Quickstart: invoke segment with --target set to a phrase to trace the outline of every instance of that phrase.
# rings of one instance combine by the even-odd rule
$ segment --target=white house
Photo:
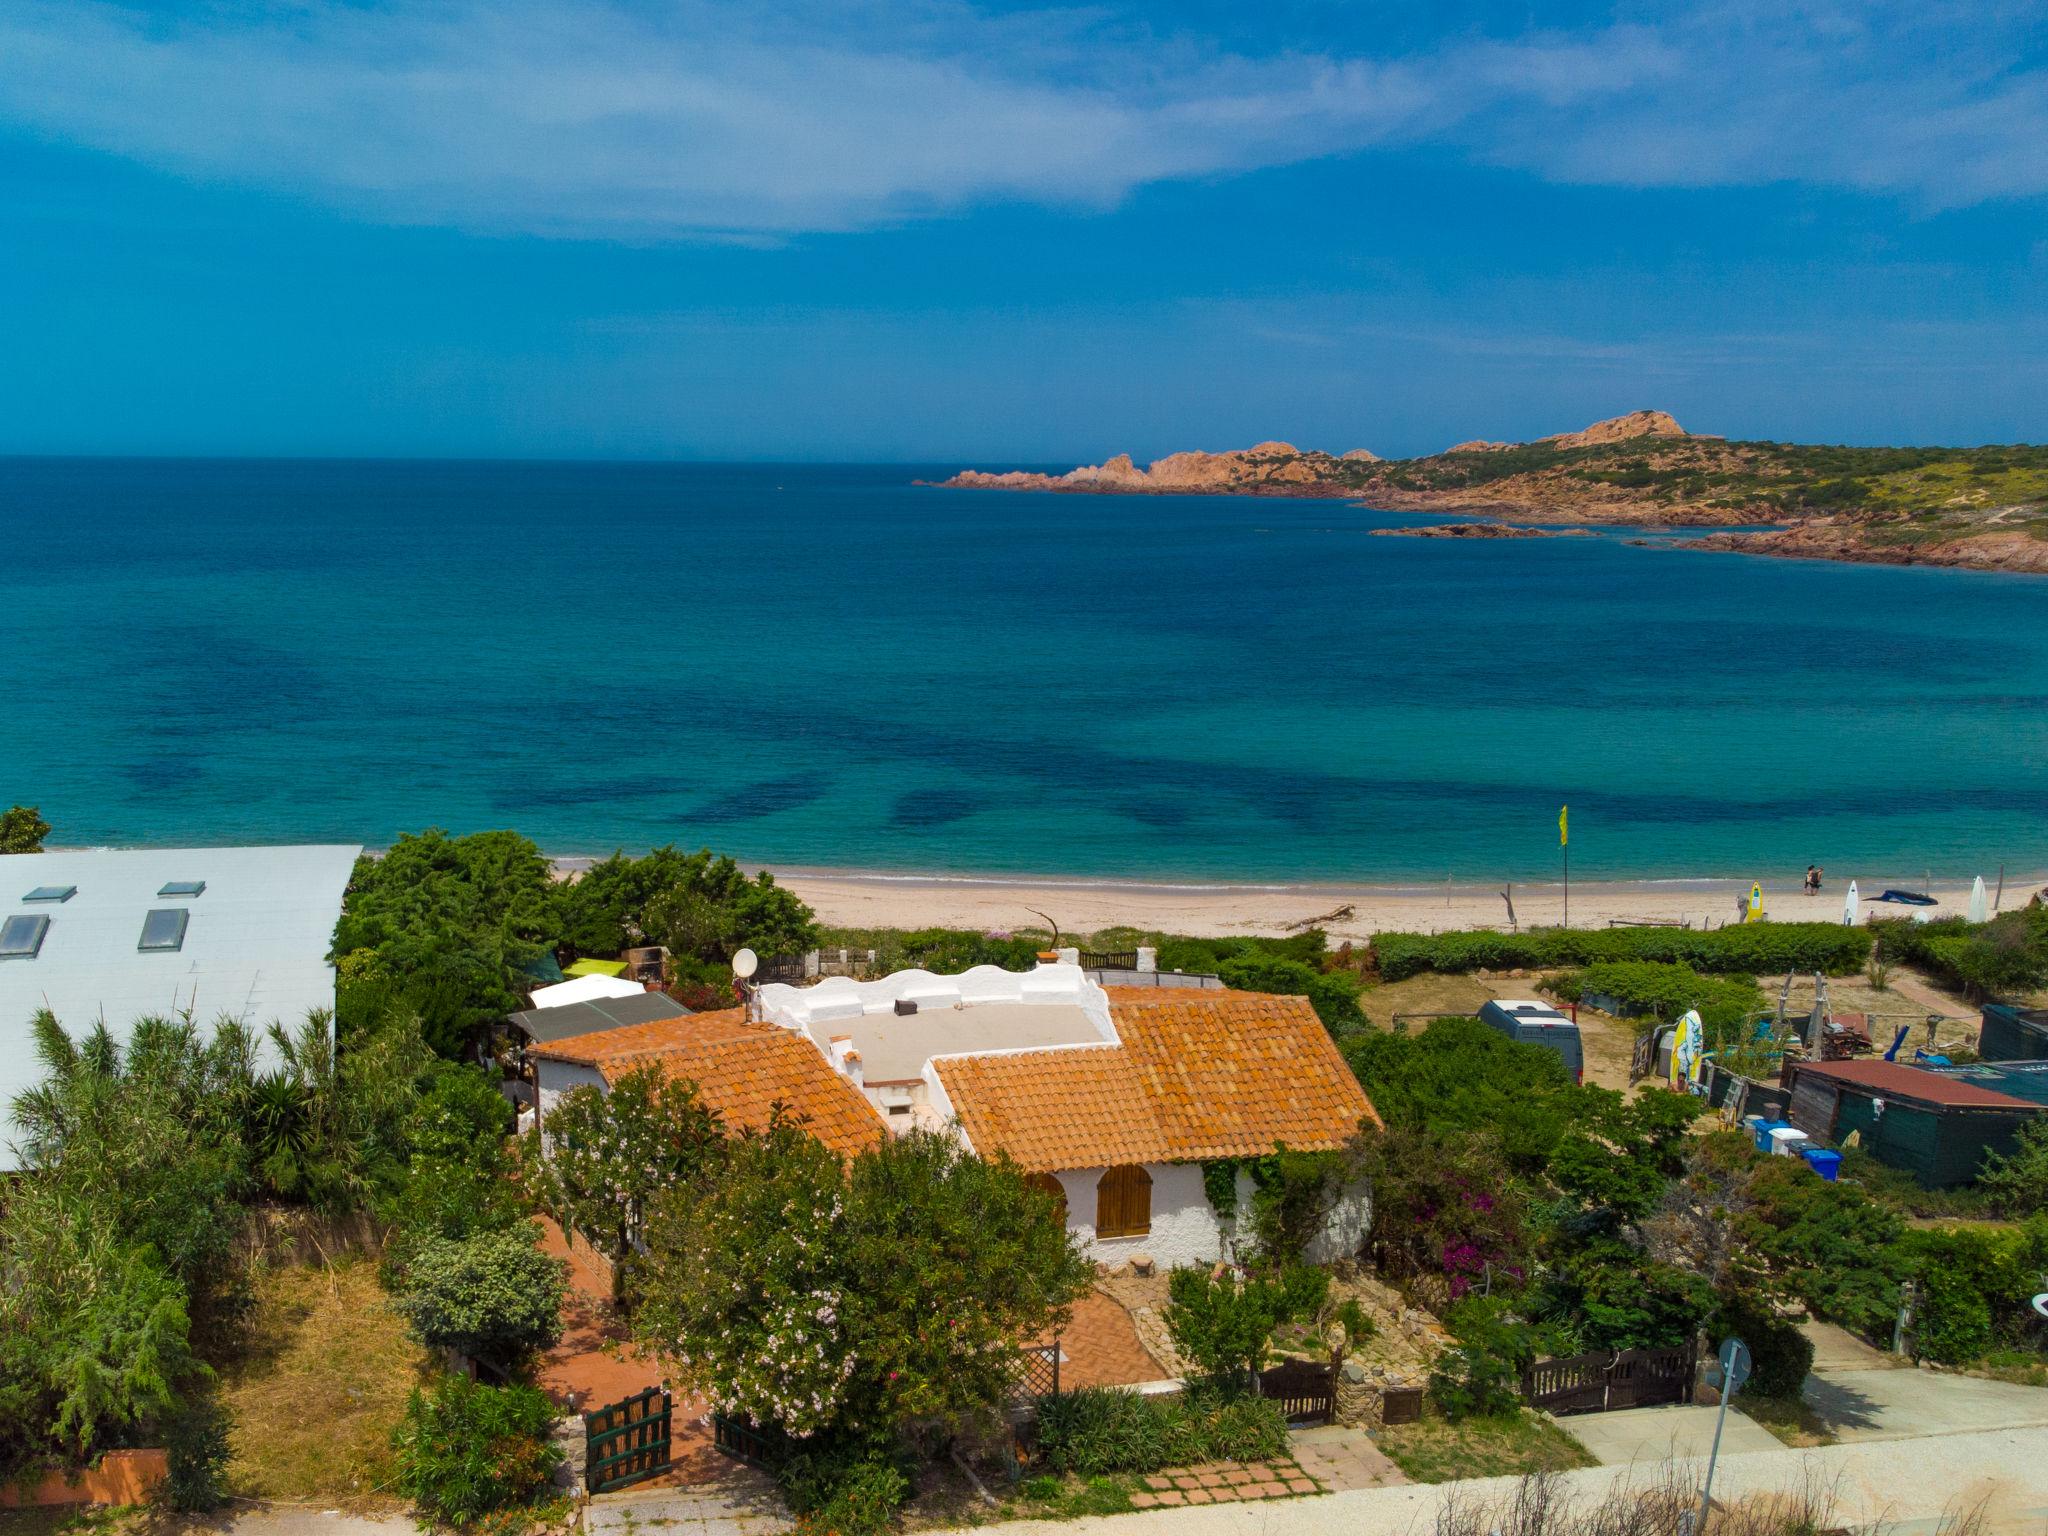
[[[1344,1147],[1375,1112],[1305,999],[1217,990],[1101,987],[1073,964],[1047,964],[1022,974],[984,966],[950,977],[913,969],[865,983],[836,977],[806,988],[762,986],[752,1021],[739,1009],[656,1022],[537,1046],[531,1052],[542,1113],[569,1087],[603,1083],[650,1060],[698,1082],[707,1099],[740,1124],[760,1124],[777,1098],[808,1113],[822,1138],[848,1152],[872,1140],[878,1126],[949,1128],[981,1155],[1005,1153],[1063,1201],[1068,1224],[1098,1261],[1112,1266],[1143,1256],[1163,1268],[1230,1258],[1247,1231],[1253,1180],[1240,1168],[1224,1211],[1212,1205],[1203,1164],[1254,1159],[1277,1148],[1321,1152]],[[1310,1254],[1318,1259],[1356,1252],[1370,1219],[1370,1192],[1360,1184],[1342,1192]]]
[[[229,1016],[260,1030],[274,1021],[296,1026],[311,1011],[335,1006],[334,970],[328,959],[348,880],[362,849],[354,844],[178,849],[94,849],[0,856],[0,1173],[18,1167],[10,1105],[40,1077],[29,1030],[36,1012],[47,1007],[74,1037],[103,1020],[116,1039],[125,1041],[137,1017],[189,1015],[203,1028]],[[276,1065],[267,1040],[258,1046],[265,1063]]]

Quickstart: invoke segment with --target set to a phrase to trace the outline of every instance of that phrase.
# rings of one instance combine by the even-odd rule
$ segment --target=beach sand
[[[1112,926],[1200,936],[1282,936],[1319,925],[1337,942],[1387,930],[1427,932],[1510,925],[1500,886],[1177,883],[1115,882],[1022,877],[949,877],[776,867],[775,878],[809,903],[827,926],[861,928],[949,927],[988,930],[1044,928],[1039,912],[1054,918],[1064,933],[1084,936]],[[1697,928],[1722,926],[1738,917],[1737,901],[1750,889],[1747,880],[1698,880],[1572,883],[1569,915],[1572,926],[1607,927],[1612,920],[1680,919]],[[1819,896],[1804,895],[1797,874],[1782,883],[1764,882],[1766,915],[1778,921],[1840,921],[1848,879],[1831,875]],[[1889,886],[1926,891],[1940,901],[1930,916],[1966,915],[1970,881],[1859,877],[1863,918],[1912,915],[1913,907],[1872,903],[1869,898]],[[1563,886],[1555,882],[1511,886],[1515,919],[1524,928],[1558,924],[1565,917]],[[2002,908],[2022,907],[2048,876],[2007,877]]]

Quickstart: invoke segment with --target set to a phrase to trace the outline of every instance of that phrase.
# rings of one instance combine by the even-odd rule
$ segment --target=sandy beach
[[[1117,926],[1186,934],[1278,936],[1320,925],[1336,940],[1362,939],[1382,930],[1423,931],[1510,926],[1501,886],[1163,883],[985,876],[946,877],[776,867],[776,878],[810,904],[827,926],[886,928],[950,927],[1003,930],[1044,926],[1036,912],[1051,916],[1064,931],[1082,935]],[[1698,929],[1732,922],[1750,882],[1726,879],[1572,883],[1570,924],[1603,927],[1617,920],[1681,920]],[[1766,914],[1780,921],[1840,921],[1849,878],[1830,875],[1820,895],[1806,896],[1796,876],[1783,882],[1764,882]],[[1921,890],[1939,899],[1934,916],[1966,914],[1970,881],[1858,876],[1863,918],[1911,915],[1913,907],[1873,903],[1869,898],[1889,886]],[[1556,882],[1512,885],[1513,917],[1523,928],[1557,924],[1565,919],[1564,887]],[[2005,878],[2003,910],[2022,906],[2048,879],[2039,872]],[[1987,890],[1996,893],[1996,870],[1986,873]]]

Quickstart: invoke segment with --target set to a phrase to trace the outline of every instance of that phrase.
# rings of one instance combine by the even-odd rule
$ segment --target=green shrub
[[[1960,918],[1939,919],[1926,923],[1896,920],[1873,923],[1880,958],[1913,964],[1947,985],[1978,997],[2008,996],[2048,983],[2048,907],[2030,907],[2000,914],[1984,924],[1971,924]]]
[[[1439,1357],[1430,1377],[1430,1393],[1447,1419],[1455,1423],[1471,1417],[1490,1417],[1513,1413],[1522,1402],[1521,1383],[1523,1373],[1535,1358],[1537,1342],[1535,1328],[1513,1313],[1501,1298],[1469,1296],[1449,1307],[1444,1321],[1457,1340],[1456,1346]]]
[[[428,1519],[449,1525],[464,1526],[495,1510],[526,1503],[547,1487],[563,1457],[549,1441],[555,1411],[543,1393],[526,1386],[491,1387],[451,1374],[426,1390],[414,1389],[392,1439],[398,1454],[398,1487]]]
[[[1177,1396],[1149,1397],[1116,1388],[1095,1386],[1041,1401],[1038,1412],[1039,1451],[1053,1471],[1090,1475],[1119,1472],[1146,1473],[1169,1467],[1222,1459],[1259,1460],[1282,1454],[1288,1441],[1285,1420],[1276,1403],[1252,1395],[1195,1387]]]
[[[1263,1366],[1273,1333],[1283,1323],[1314,1315],[1328,1294],[1328,1273],[1306,1266],[1295,1266],[1278,1275],[1212,1276],[1208,1271],[1191,1267],[1172,1271],[1165,1320],[1179,1354],[1195,1363],[1212,1382],[1244,1383]]]
[[[1661,1022],[1673,1022],[1689,1009],[1699,1009],[1706,1038],[1710,1044],[1738,1036],[1745,1022],[1764,1008],[1765,1000],[1753,977],[1744,975],[1706,976],[1686,964],[1654,961],[1596,962],[1558,980],[1551,989],[1560,996],[1577,1002],[1591,995],[1617,999],[1628,1014],[1647,1014]]]
[[[1968,1365],[1989,1351],[1994,1339],[1992,1312],[1987,1298],[1968,1275],[1939,1266],[1922,1275],[1914,1315],[1914,1350],[1922,1358],[1949,1365]]]
[[[560,1311],[566,1282],[566,1266],[538,1250],[531,1224],[508,1230],[478,1233],[456,1241],[432,1239],[419,1247],[406,1270],[403,1288],[392,1302],[419,1343],[508,1367],[555,1342],[561,1335]]]
[[[1834,976],[1860,973],[1870,953],[1870,937],[1863,931],[1831,923],[1765,923],[1706,930],[1654,928],[1594,929],[1548,929],[1513,934],[1481,929],[1440,934],[1382,933],[1373,937],[1372,951],[1381,979],[1392,982],[1430,971],[1453,974],[1482,969],[1557,968],[1623,961],[1647,961],[1688,965],[1702,974],[1754,975],[1818,970]]]
[[[2039,1288],[2039,1277],[2048,1260],[2048,1217],[2035,1216],[2016,1228],[1961,1226],[1910,1231],[1905,1242],[1918,1278],[1918,1297],[1914,1310],[1913,1345],[1916,1355],[1944,1364],[1961,1365],[1976,1361],[2003,1338],[2017,1342],[2036,1326],[2027,1301]]]
[[[1738,1298],[1725,1305],[1720,1316],[1720,1337],[1738,1336],[1750,1350],[1752,1371],[1741,1390],[1743,1394],[1780,1401],[1797,1400],[1810,1371],[1814,1353],[1813,1343],[1795,1324],[1750,1300]]]
[[[874,1536],[887,1529],[896,1510],[909,1498],[912,1483],[895,1461],[867,1446],[821,1447],[792,1456],[778,1468],[777,1477],[802,1532],[834,1536]]]
[[[165,1495],[173,1508],[184,1513],[209,1513],[226,1503],[226,1469],[230,1456],[230,1418],[216,1400],[206,1399],[195,1402],[168,1424],[164,1436],[167,1465]]]

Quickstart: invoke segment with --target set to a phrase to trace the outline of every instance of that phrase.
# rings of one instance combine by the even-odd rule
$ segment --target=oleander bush
[[[1861,972],[1870,955],[1871,937],[1864,931],[1833,923],[1763,923],[1708,930],[1666,928],[1546,929],[1522,933],[1470,930],[1438,934],[1380,933],[1372,940],[1372,953],[1382,980],[1392,982],[1431,971],[1456,974],[1483,969],[1544,969],[1628,961],[1682,964],[1704,974],[1751,976],[1797,970],[1849,976]]]

